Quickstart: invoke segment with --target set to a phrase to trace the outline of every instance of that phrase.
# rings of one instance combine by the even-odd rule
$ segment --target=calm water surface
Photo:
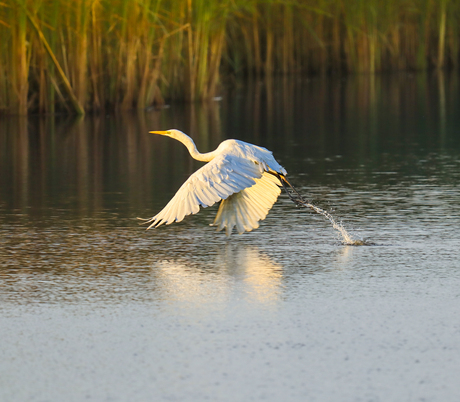
[[[460,89],[457,75],[403,75],[341,78],[293,78],[242,84],[237,82],[222,100],[202,105],[175,105],[139,114],[79,118],[0,118],[0,401],[161,401],[403,401],[458,401],[460,397],[460,274]],[[202,153],[213,149],[225,138],[238,138],[270,148],[287,170],[292,182],[306,198],[335,215],[355,238],[367,238],[376,245],[361,247],[343,246],[327,219],[295,206],[284,194],[257,231],[229,238],[210,227],[217,208],[208,208],[180,223],[146,232],[135,219],[156,214],[200,163],[191,160],[185,148],[175,140],[147,134],[150,130],[176,127],[192,135]]]

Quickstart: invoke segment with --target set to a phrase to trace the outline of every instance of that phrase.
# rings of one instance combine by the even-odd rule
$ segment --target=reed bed
[[[64,111],[81,114],[90,111],[144,109],[168,99],[200,100],[215,96],[223,77],[241,74],[258,76],[284,73],[342,73],[459,68],[460,2],[456,0],[269,0],[71,0],[0,0],[0,113],[25,114],[29,112],[52,113]]]

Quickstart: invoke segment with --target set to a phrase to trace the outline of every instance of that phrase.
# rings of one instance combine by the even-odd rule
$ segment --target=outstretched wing
[[[264,219],[276,201],[281,191],[279,186],[281,182],[274,175],[264,172],[261,178],[255,179],[254,185],[230,196],[220,204],[213,226],[217,226],[217,230],[226,229],[226,234],[229,236],[235,226],[239,234],[248,231],[248,232],[259,227],[259,221]]]
[[[218,156],[191,175],[185,183],[180,188],[175,195],[165,207],[155,216],[145,222],[151,225],[147,228],[157,227],[163,224],[169,224],[182,221],[185,216],[197,213],[201,207],[208,207],[221,200],[224,200],[233,194],[252,186],[256,183],[256,179],[262,178],[263,170],[261,165],[253,161],[232,155],[227,154]]]

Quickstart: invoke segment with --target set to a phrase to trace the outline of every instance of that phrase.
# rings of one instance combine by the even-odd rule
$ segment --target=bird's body
[[[146,222],[150,224],[149,228],[182,221],[186,215],[198,213],[200,207],[207,207],[221,201],[214,223],[218,230],[226,229],[226,234],[230,235],[235,226],[240,234],[246,231],[251,231],[259,226],[259,221],[264,219],[280,194],[280,177],[286,176],[286,171],[275,159],[270,151],[264,148],[238,140],[227,140],[222,142],[215,151],[202,154],[198,152],[192,139],[181,131],[172,129],[165,131],[153,131],[152,133],[169,136],[183,143],[188,149],[193,158],[208,163],[192,174],[189,178],[180,188],[163,210]]]

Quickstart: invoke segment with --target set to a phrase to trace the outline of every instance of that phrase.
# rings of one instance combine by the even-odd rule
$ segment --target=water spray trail
[[[362,240],[354,240],[351,236],[346,230],[341,223],[337,223],[330,213],[318,207],[317,207],[305,200],[303,198],[297,190],[289,183],[285,177],[278,176],[282,184],[284,189],[291,199],[296,205],[301,206],[307,207],[311,209],[317,213],[322,215],[326,217],[331,223],[334,228],[340,233],[343,239],[342,243],[348,245],[363,245],[366,243]],[[289,185],[295,195],[295,196],[289,191],[285,184],[286,183]]]
[[[307,202],[301,201],[300,202],[300,199],[298,204],[306,206],[315,211],[315,212],[324,216],[329,220],[334,228],[335,229],[341,233],[343,239],[343,243],[349,245],[356,245],[357,243],[346,230],[341,223],[337,223],[334,219],[331,214],[326,211]]]

